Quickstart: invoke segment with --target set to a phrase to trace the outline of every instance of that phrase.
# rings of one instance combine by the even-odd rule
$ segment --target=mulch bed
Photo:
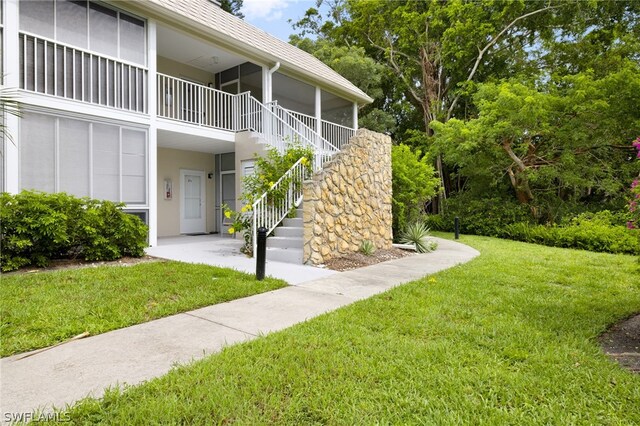
[[[615,325],[600,337],[600,343],[606,353],[623,367],[637,374],[640,374],[640,313],[633,316]]]
[[[3,275],[22,274],[59,270],[63,270],[84,268],[104,266],[127,266],[147,262],[162,261],[164,260],[146,255],[139,258],[129,257],[124,257],[114,261],[88,261],[76,259],[64,259],[52,260],[48,266],[42,268],[31,265],[12,272],[3,273]]]
[[[325,263],[325,266],[330,269],[338,271],[346,271],[356,269],[362,267],[376,264],[382,262],[416,254],[414,251],[403,250],[395,247],[387,250],[376,250],[373,254],[368,256],[358,252],[343,257],[331,259]]]

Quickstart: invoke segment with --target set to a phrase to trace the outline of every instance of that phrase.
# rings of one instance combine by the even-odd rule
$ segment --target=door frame
[[[180,169],[180,234],[202,233],[206,233],[206,175],[204,170]],[[185,222],[185,197],[186,193],[185,188],[185,177],[187,174],[192,175],[198,175],[201,179],[201,186],[200,190],[201,202],[200,208],[202,225],[198,224],[198,229],[188,228]]]

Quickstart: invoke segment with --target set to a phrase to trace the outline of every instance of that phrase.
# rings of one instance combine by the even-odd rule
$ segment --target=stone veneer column
[[[371,240],[377,249],[389,249],[392,244],[392,211],[391,138],[385,135],[361,129],[350,140],[336,156],[308,181],[304,182],[304,204],[303,208],[304,228],[304,250],[303,261],[307,264],[321,264],[332,258],[359,251],[363,241]]]

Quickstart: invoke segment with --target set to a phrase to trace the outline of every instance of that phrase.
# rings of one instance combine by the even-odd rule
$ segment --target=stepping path
[[[176,364],[183,364],[219,351],[226,346],[253,339],[267,333],[280,330],[327,312],[383,292],[398,285],[409,282],[468,261],[480,254],[466,245],[438,238],[439,247],[435,252],[411,256],[325,277],[293,286],[183,313],[68,343],[23,359],[24,354],[3,358],[0,362],[0,421],[4,421],[7,413],[28,413],[35,409],[51,411],[52,406],[63,407],[89,395],[100,398],[105,388],[119,383],[136,384],[165,374]]]

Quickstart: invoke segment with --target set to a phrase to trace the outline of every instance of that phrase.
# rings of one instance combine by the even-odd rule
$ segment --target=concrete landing
[[[263,334],[283,329],[321,314],[372,296],[394,287],[470,260],[480,254],[475,249],[449,240],[437,239],[440,247],[433,253],[411,256],[321,278],[293,286],[184,313],[68,343],[23,359],[18,355],[0,359],[0,421],[4,421],[8,413],[28,413],[35,409],[51,410],[52,406],[63,407],[89,395],[100,397],[106,387],[120,383],[135,384],[165,374],[175,365],[189,362],[219,351],[225,346],[255,338]]]
[[[246,256],[239,251],[244,242],[238,239],[222,237],[218,235],[202,235],[200,236],[185,236],[162,238],[158,240],[158,246],[145,249],[148,255],[165,259],[230,268],[255,275],[255,259]],[[299,264],[271,260],[267,252],[266,275],[284,280],[290,284],[294,285],[333,275],[338,272],[332,270]]]

